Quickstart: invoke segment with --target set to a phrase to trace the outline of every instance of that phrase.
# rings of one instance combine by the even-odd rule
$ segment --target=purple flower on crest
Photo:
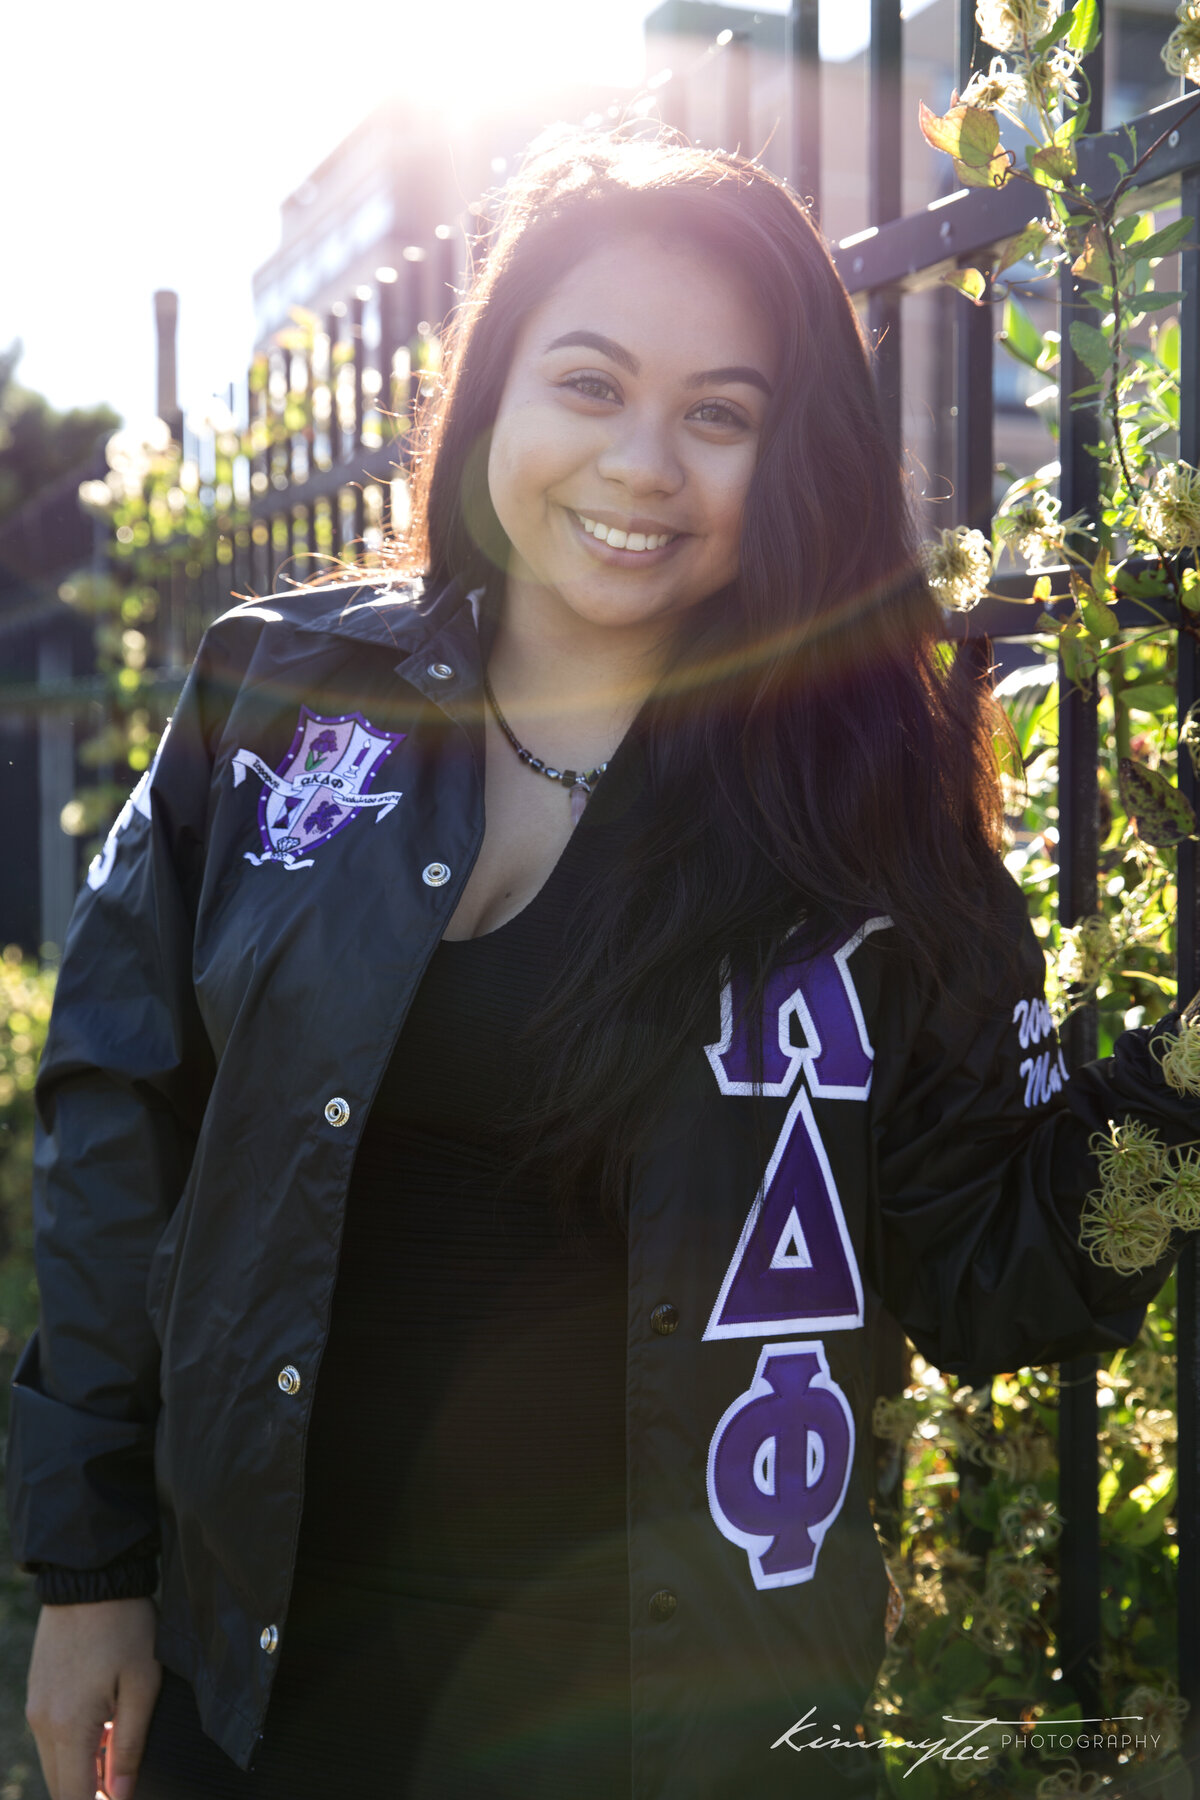
[[[304,829],[310,835],[327,831],[341,814],[344,809],[328,800],[324,800],[306,819]]]

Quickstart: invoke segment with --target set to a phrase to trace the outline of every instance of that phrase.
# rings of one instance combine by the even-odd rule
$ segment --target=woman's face
[[[517,343],[493,431],[487,472],[493,507],[511,545],[508,576],[595,625],[637,627],[680,613],[727,584],[737,573],[743,506],[757,457],[775,369],[773,335],[743,280],[703,251],[639,234],[605,241],[571,269],[528,317]]]

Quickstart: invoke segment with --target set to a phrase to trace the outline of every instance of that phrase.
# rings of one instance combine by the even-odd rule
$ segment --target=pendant
[[[572,821],[573,825],[577,825],[581,818],[589,797],[589,791],[583,783],[577,782],[571,786],[569,793]]]

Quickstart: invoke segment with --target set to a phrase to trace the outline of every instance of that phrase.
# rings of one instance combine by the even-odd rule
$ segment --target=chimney
[[[157,290],[154,295],[157,349],[157,415],[168,424],[173,440],[182,445],[183,417],[178,405],[177,390],[176,342],[178,309],[178,294],[172,290]]]

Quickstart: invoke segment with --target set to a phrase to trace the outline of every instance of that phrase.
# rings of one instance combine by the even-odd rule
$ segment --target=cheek
[[[488,463],[488,481],[494,509],[503,524],[505,512],[517,516],[537,506],[549,488],[569,471],[571,464],[570,446],[558,422],[546,409],[532,404],[521,406],[499,416],[494,427]]]
[[[734,471],[726,467],[721,471],[722,479],[711,486],[708,501],[715,536],[720,540],[728,555],[736,558],[740,542],[745,505],[754,468],[754,459],[752,455]]]

